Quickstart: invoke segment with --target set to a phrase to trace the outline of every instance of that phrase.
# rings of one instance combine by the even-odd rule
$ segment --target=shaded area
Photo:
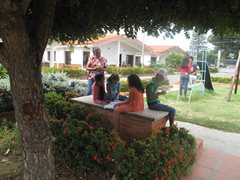
[[[211,81],[210,72],[208,66],[208,64],[206,62],[199,62],[197,64],[199,67],[202,73],[201,74],[203,80],[205,75],[205,84],[204,83],[205,88],[209,90],[213,90],[214,92],[213,86]],[[206,67],[206,70],[205,70],[205,66]],[[206,73],[206,77],[205,74],[205,72]],[[206,66],[205,65],[205,63],[206,63]]]

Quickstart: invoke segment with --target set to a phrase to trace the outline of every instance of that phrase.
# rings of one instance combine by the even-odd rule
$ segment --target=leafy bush
[[[6,78],[7,74],[7,70],[0,64],[0,79]]]
[[[42,74],[42,78],[44,89],[45,92],[49,92],[54,91],[64,96],[66,91],[72,91],[76,92],[79,96],[82,96],[86,94],[86,89],[87,83],[83,82],[82,82],[79,80],[74,80],[74,81],[70,79],[69,78],[66,73],[51,73],[47,74]]]
[[[134,74],[132,73],[137,74],[154,74],[156,72],[156,68],[140,67],[119,67],[109,66],[107,72],[109,74],[115,73],[121,75],[125,75]]]
[[[213,82],[226,83],[231,83],[232,81],[232,79],[231,78],[219,77],[211,77],[211,78]]]
[[[60,73],[61,71],[56,67],[52,67],[52,68],[48,66],[42,66],[41,70],[42,68],[42,73]]]
[[[174,54],[170,54],[166,60],[167,70],[168,68],[168,73],[175,72],[177,71],[178,73],[178,68],[181,63],[183,59],[183,55],[179,54],[172,53]]]
[[[78,77],[86,75],[86,71],[85,70],[80,68],[80,66],[66,66],[58,68],[56,67],[51,68],[47,66],[42,66],[42,72],[45,73],[66,73],[68,76],[73,77]]]
[[[156,136],[142,140],[136,140],[126,148],[123,146],[118,146],[117,150],[114,153],[115,165],[117,170],[116,174],[119,179],[161,179],[178,179],[184,171],[188,170],[190,166],[194,163],[195,155],[195,141],[193,136],[189,135],[187,130],[183,128],[178,129],[176,126],[172,128],[164,128],[159,131]]]
[[[66,74],[70,77],[76,77],[85,76],[86,74],[86,70],[80,68],[80,66],[64,66],[64,67],[59,70],[61,70],[66,73],[68,73]]]
[[[129,90],[127,81],[122,81],[124,80],[120,81],[121,86],[121,90],[119,91],[124,92],[128,92]],[[146,89],[146,85],[149,83],[150,79],[144,79],[140,80],[142,81],[144,88],[145,89]],[[169,84],[169,82],[168,81],[164,81],[160,84],[159,88],[160,90],[162,86],[170,85]]]
[[[13,110],[12,95],[10,88],[9,78],[7,77],[3,78],[5,79],[0,79],[0,112],[9,111]]]
[[[218,68],[216,67],[210,67],[209,70],[211,73],[217,73],[218,72]]]
[[[85,118],[85,117],[87,114],[86,110],[84,109],[79,105],[75,103],[70,102],[66,102],[66,99],[62,96],[58,94],[55,92],[48,92],[50,93],[45,93],[45,102],[48,113],[51,117],[59,119],[64,118]]]
[[[79,171],[79,170],[86,174],[94,172],[98,177],[101,176],[110,177],[114,174],[120,179],[153,179],[156,177],[176,179],[186,170],[193,164],[194,158],[195,142],[193,137],[184,129],[175,127],[162,129],[151,137],[143,140],[137,140],[127,145],[118,137],[112,133],[112,128],[111,124],[94,112],[88,113],[80,106],[75,104],[71,104],[65,101],[62,96],[61,96],[56,93],[46,93],[46,102],[48,111],[52,118],[50,120],[50,126],[54,139],[54,150],[55,158],[59,159],[72,169]],[[62,113],[59,117],[58,113]]]

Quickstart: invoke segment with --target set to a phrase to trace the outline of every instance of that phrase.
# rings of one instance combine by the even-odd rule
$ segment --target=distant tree
[[[209,51],[207,55],[207,61],[209,65],[216,65],[217,63],[217,51],[215,50],[211,50],[213,51]]]
[[[202,57],[202,50],[203,52],[206,48],[207,40],[206,34],[200,34],[199,32],[193,31],[193,33],[191,39],[190,48],[192,52],[192,54],[196,57],[194,58],[198,58],[198,59]]]
[[[174,54],[170,54],[167,59],[166,62],[166,63],[168,70],[170,70],[171,72],[175,71],[174,72],[178,71],[178,68],[181,63],[183,59],[183,55],[179,54],[172,53]]]
[[[240,49],[240,34],[238,33],[230,32],[226,32],[226,33],[219,35],[212,35],[208,38],[209,42],[213,44],[215,46],[215,50],[221,50],[222,53],[221,54],[222,59],[237,59],[238,53],[238,52]]]

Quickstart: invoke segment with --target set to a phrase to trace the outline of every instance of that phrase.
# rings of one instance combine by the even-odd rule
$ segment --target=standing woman
[[[188,85],[189,78],[189,74],[191,70],[191,67],[189,63],[189,58],[187,57],[185,57],[179,67],[180,75],[180,83],[179,92],[179,96],[182,96],[182,91],[184,88],[184,95],[186,98]]]
[[[91,88],[94,82],[94,78],[96,75],[102,73],[103,75],[105,70],[106,72],[107,68],[107,62],[105,58],[101,56],[101,52],[100,48],[96,47],[94,47],[93,50],[93,56],[89,58],[86,68],[89,71],[87,79],[88,79],[87,94],[87,95],[91,95],[92,93],[92,88]]]

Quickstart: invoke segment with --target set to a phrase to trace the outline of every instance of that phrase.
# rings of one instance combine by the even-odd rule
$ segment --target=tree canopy
[[[240,49],[240,33],[227,32],[221,35],[213,35],[209,37],[209,42],[213,44],[214,45],[216,50],[221,50],[222,52],[222,57],[226,59],[232,58],[236,59],[238,55],[238,53]],[[234,56],[230,57],[231,53]]]
[[[141,28],[150,35],[158,36],[160,33],[165,32],[168,37],[183,30],[187,31],[193,29],[193,27],[200,32],[205,32],[210,29],[216,34],[222,33],[230,29],[234,31],[239,31],[240,23],[240,3],[238,0],[210,1],[203,1],[197,0],[193,1],[189,0],[172,0],[168,1],[158,0],[142,0],[134,1],[108,0],[104,1],[92,0],[71,0],[67,1],[61,0],[57,0],[52,33],[52,37],[65,41],[76,39],[82,41],[93,38],[100,34],[104,34],[108,31],[123,29],[128,36],[134,37]]]

